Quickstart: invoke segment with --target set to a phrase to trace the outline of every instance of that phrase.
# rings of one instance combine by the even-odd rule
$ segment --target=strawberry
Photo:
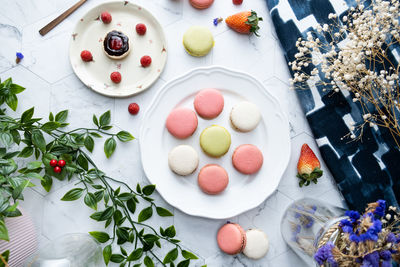
[[[253,33],[257,36],[259,36],[257,31],[261,28],[258,25],[259,21],[260,21],[264,20],[260,17],[258,17],[256,12],[252,10],[253,11],[248,11],[240,12],[229,17],[225,19],[226,24],[231,28],[236,31],[240,33],[244,33],[246,34]]]
[[[317,179],[322,176],[323,172],[320,168],[321,167],[320,162],[314,153],[311,149],[307,144],[303,144],[301,151],[300,156],[297,167],[298,172],[297,177],[300,179],[299,184],[301,188],[303,185],[307,186],[312,182],[317,183]]]

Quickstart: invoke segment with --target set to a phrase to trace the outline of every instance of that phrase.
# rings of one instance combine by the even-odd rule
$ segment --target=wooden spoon
[[[81,0],[74,5],[59,16],[45,26],[41,29],[40,28],[39,33],[43,36],[45,35],[60,23],[87,1],[88,0]]]

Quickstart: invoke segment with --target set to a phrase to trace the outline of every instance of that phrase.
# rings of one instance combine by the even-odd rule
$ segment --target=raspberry
[[[146,33],[147,29],[145,25],[146,24],[140,23],[136,25],[136,32],[140,35],[144,35]]]
[[[140,109],[139,105],[136,103],[131,103],[130,105],[129,103],[128,109],[129,113],[133,115],[139,114],[138,113]]]
[[[81,59],[85,62],[89,62],[93,60],[93,58],[91,52],[87,50],[83,50],[81,53]]]
[[[233,4],[236,5],[241,5],[243,1],[244,0],[233,0]]]
[[[101,19],[104,24],[108,24],[111,23],[112,19],[112,18],[111,14],[105,11],[106,12],[102,12],[101,15]]]
[[[120,73],[118,72],[113,72],[112,74],[111,72],[110,79],[115,83],[120,83],[122,78]]]
[[[146,67],[150,66],[150,65],[152,61],[151,57],[147,55],[143,56],[140,60],[142,67]]]
[[[123,44],[123,42],[121,38],[116,36],[112,36],[114,37],[111,37],[110,46],[111,49],[116,50],[120,50],[122,48]]]

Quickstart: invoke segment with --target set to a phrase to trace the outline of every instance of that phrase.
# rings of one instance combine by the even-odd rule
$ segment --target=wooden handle
[[[70,8],[63,13],[45,26],[41,29],[40,28],[39,33],[43,36],[45,35],[60,23],[66,18],[80,7],[80,6],[84,4],[87,0],[80,0],[80,1]]]

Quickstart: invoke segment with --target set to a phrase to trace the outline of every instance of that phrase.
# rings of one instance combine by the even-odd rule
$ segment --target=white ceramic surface
[[[72,34],[70,45],[70,62],[76,74],[85,85],[98,93],[108,96],[115,97],[125,97],[133,95],[148,89],[160,75],[165,65],[167,57],[166,42],[163,30],[160,24],[152,14],[141,6],[125,1],[116,1],[99,5],[93,8],[79,20]],[[113,30],[121,31],[129,37],[130,45],[130,52],[125,58],[118,60],[111,59],[107,57],[103,50],[103,41],[106,34]],[[80,57],[81,50],[90,50],[94,58],[92,62],[83,62]],[[112,16],[112,22],[109,24],[105,24],[98,18],[102,11],[108,11]],[[143,68],[140,63],[140,58],[145,55],[149,55],[153,59],[151,64],[148,68]],[[110,79],[110,74],[115,71],[121,72],[122,77],[122,81],[118,84],[113,83]],[[141,36],[136,33],[135,26],[139,23],[144,23],[147,28],[146,34]]]
[[[250,75],[221,67],[211,66],[211,67],[195,69],[184,75],[169,82],[157,93],[145,115],[141,130],[140,147],[144,170],[150,182],[157,185],[157,189],[167,202],[188,214],[205,217],[219,219],[232,217],[257,206],[275,191],[290,158],[290,148],[289,123],[276,98],[272,96],[262,84]],[[199,118],[198,128],[192,136],[183,140],[176,139],[169,133],[165,126],[166,118],[172,109],[178,107],[187,107],[193,109],[193,101],[197,92],[206,88],[214,88],[221,91],[225,101],[224,110],[217,118],[210,120]],[[205,128],[215,124],[225,127],[231,134],[232,144],[227,154],[218,159],[207,156],[201,149],[199,143],[199,136]],[[201,157],[198,170],[192,174],[184,177],[175,174],[168,168],[168,152],[178,144],[192,145]],[[247,133],[236,132],[230,125],[229,115],[233,106],[243,100],[250,101],[258,106],[262,115],[262,119],[256,129]],[[225,168],[229,175],[229,184],[225,191],[217,195],[209,195],[202,192],[196,183],[199,169],[207,164],[218,164]],[[232,153],[240,144],[254,144],[263,152],[264,162],[260,171],[253,175],[244,175],[235,170],[231,163]]]

